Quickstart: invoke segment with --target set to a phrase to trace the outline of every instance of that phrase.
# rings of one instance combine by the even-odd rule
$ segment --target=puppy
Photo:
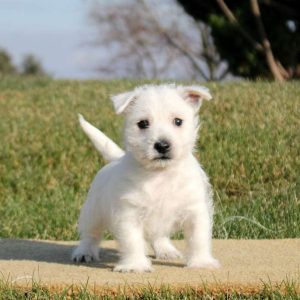
[[[174,259],[182,255],[172,244],[169,236],[175,231],[182,228],[187,244],[186,258],[188,268],[214,268],[220,265],[211,253],[212,220],[213,212],[212,195],[208,178],[194,156],[193,152],[199,126],[198,111],[203,100],[210,100],[211,96],[207,88],[195,86],[156,85],[146,85],[116,96],[112,100],[117,114],[125,113],[125,152],[97,129],[80,117],[81,126],[99,150],[110,163],[103,167],[97,174],[92,183],[79,218],[80,245],[74,251],[72,257],[75,262],[88,262],[99,259],[99,251],[98,247],[103,231],[108,230],[112,232],[118,243],[121,257],[114,270],[120,272],[152,272],[151,260],[146,256],[146,240],[150,243],[158,259]]]

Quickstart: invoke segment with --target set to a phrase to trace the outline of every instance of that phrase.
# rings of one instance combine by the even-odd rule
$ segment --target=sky
[[[44,67],[49,74],[56,78],[73,78],[84,79],[96,77],[97,75],[93,69],[93,57],[96,51],[86,45],[90,37],[94,33],[88,17],[91,0],[0,0],[0,48],[3,48],[9,52],[15,64],[20,65],[23,56],[30,53],[38,57]]]
[[[97,31],[95,25],[91,21],[90,14],[95,2],[101,3],[100,7],[105,4],[110,5],[124,1],[125,3],[131,0],[0,0],[0,48],[4,48],[11,55],[14,65],[20,66],[23,57],[27,54],[32,54],[38,58],[46,72],[53,77],[59,79],[75,79],[112,78],[117,73],[108,72],[99,74],[96,69],[99,67],[99,62],[106,62],[112,53],[107,48],[103,49],[90,45],[98,39],[101,31]],[[152,8],[162,24],[167,23],[180,15],[181,21],[177,23],[177,26],[186,26],[182,29],[189,28],[185,31],[191,34],[193,31],[187,17],[183,17],[177,7],[173,5],[174,0],[149,0],[152,4]],[[190,75],[182,66],[182,62],[178,60],[167,75],[163,75],[171,79],[175,78],[188,79]],[[171,18],[163,17],[166,10],[173,16]],[[201,43],[196,39],[194,39],[196,45]],[[125,76],[120,73],[119,76]],[[198,37],[198,30],[196,34]]]

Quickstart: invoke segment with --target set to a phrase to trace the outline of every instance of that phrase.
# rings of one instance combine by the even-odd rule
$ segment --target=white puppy
[[[152,271],[151,262],[146,255],[146,239],[151,244],[158,259],[172,259],[181,256],[180,252],[173,246],[169,238],[174,231],[183,228],[187,244],[187,268],[205,268],[218,267],[219,263],[211,254],[212,217],[213,213],[212,195],[208,178],[193,155],[193,151],[198,129],[198,110],[203,99],[211,100],[211,95],[206,88],[195,86],[186,87],[171,85],[148,86],[137,87],[134,91],[121,94],[112,98],[116,113],[126,113],[125,132],[125,152],[101,132],[80,117],[82,127],[105,158],[111,162],[100,170],[93,181],[79,218],[80,245],[74,250],[72,258],[78,262],[88,262],[99,259],[99,244],[103,230],[110,230],[118,241],[121,257],[114,271],[127,272],[137,272]]]

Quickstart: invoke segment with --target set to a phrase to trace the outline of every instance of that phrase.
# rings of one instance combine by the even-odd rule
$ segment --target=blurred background
[[[0,0],[0,238],[7,237],[69,240],[77,239],[76,224],[81,206],[94,175],[106,163],[79,128],[77,113],[81,113],[89,121],[122,146],[123,119],[115,116],[109,96],[133,89],[139,85],[163,80],[202,84],[210,89],[215,100],[201,106],[202,129],[195,148],[200,161],[211,179],[216,207],[214,238],[294,238],[300,236],[300,150],[299,146],[300,110],[300,0],[50,0]]]
[[[59,79],[109,79],[116,78],[218,81],[246,78],[250,79],[265,78],[280,81],[300,78],[300,0],[253,0],[245,1],[223,0],[109,0],[0,0],[0,75],[33,76],[48,76]]]

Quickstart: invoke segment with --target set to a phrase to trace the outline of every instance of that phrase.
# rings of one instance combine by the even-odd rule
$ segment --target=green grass
[[[49,239],[72,240],[77,238],[76,225],[79,211],[94,175],[104,162],[79,127],[76,113],[81,113],[92,123],[101,129],[121,145],[122,119],[114,114],[108,95],[128,90],[141,83],[129,81],[55,81],[47,79],[0,78],[0,217],[0,237],[36,238]],[[282,85],[264,82],[237,82],[220,84],[208,83],[215,100],[203,104],[201,111],[202,126],[197,146],[199,159],[211,179],[215,194],[216,212],[215,217],[214,238],[289,238],[300,237],[300,82],[292,82]]]
[[[127,300],[132,299],[155,300],[186,300],[190,299],[225,300],[236,300],[249,299],[258,300],[262,299],[279,300],[283,299],[288,300],[299,300],[299,286],[294,282],[284,281],[279,284],[273,285],[266,283],[262,283],[261,289],[257,290],[250,290],[247,292],[242,292],[228,288],[216,288],[212,290],[204,285],[197,288],[189,287],[178,289],[174,289],[168,286],[163,286],[156,288],[149,286],[139,288],[139,289],[128,286],[115,291],[106,289],[100,290],[93,290],[84,285],[82,286],[70,286],[60,290],[50,289],[35,282],[29,283],[27,287],[18,287],[9,283],[4,281],[0,281],[0,300],[5,300],[52,299],[83,299],[89,300],[112,299]]]

